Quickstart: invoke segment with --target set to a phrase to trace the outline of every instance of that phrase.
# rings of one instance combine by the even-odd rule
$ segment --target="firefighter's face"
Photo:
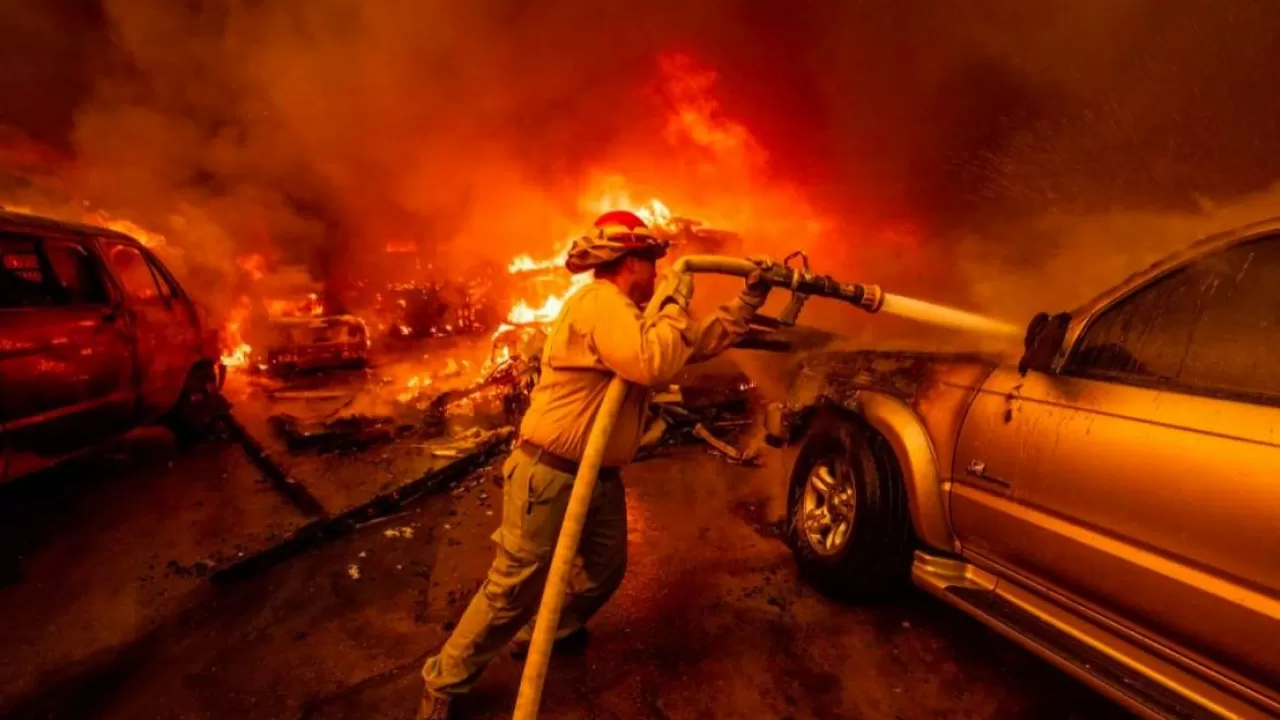
[[[632,256],[627,259],[631,277],[628,293],[631,300],[638,306],[644,307],[652,298],[655,290],[657,273],[655,260]]]

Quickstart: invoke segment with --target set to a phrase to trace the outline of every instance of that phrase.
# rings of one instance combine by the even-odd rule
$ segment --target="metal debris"
[[[383,416],[378,417],[358,414],[347,415],[322,421],[306,420],[286,412],[269,417],[268,421],[274,431],[284,439],[290,452],[313,451],[324,453],[331,452],[361,450],[407,436],[416,429],[413,425],[402,422],[393,417]]]
[[[759,443],[750,444],[742,450],[736,448],[721,440],[711,433],[703,424],[699,423],[693,429],[693,434],[719,452],[731,461],[743,465],[756,465],[759,453]]]
[[[659,453],[663,448],[694,442],[704,442],[732,462],[755,466],[760,448],[759,440],[751,441],[741,449],[734,447],[734,440],[755,424],[752,415],[754,386],[744,377],[733,377],[706,384],[675,386],[656,392],[651,402],[649,420],[641,439],[638,457],[642,459]]]

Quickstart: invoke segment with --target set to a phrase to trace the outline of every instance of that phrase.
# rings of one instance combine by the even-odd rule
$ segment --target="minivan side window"
[[[9,309],[57,304],[38,251],[38,238],[22,235],[0,236],[0,309]]]
[[[1239,244],[1181,266],[1107,308],[1087,326],[1064,371],[1068,374],[1135,385],[1159,387],[1212,396],[1240,397],[1280,404],[1280,236],[1270,236]]]
[[[52,272],[53,278],[60,289],[64,302],[74,305],[106,305],[109,300],[105,284],[100,269],[91,257],[80,244],[64,241],[53,240],[45,242],[45,250]]]
[[[137,300],[154,300],[161,297],[160,290],[144,256],[136,247],[124,243],[106,242],[104,245],[108,264],[122,285],[126,295]]]

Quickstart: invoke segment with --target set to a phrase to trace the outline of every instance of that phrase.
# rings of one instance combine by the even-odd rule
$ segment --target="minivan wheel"
[[[219,391],[217,376],[212,366],[200,364],[190,371],[178,400],[168,416],[167,423],[181,444],[193,445],[209,437],[226,411],[227,406]]]
[[[867,599],[884,596],[907,585],[913,546],[913,538],[905,487],[891,448],[881,435],[857,418],[824,413],[815,419],[802,442],[791,477],[788,501],[788,542],[805,580],[826,593],[846,599]]]

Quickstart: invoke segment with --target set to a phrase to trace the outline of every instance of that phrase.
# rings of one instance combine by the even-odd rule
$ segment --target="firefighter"
[[[749,319],[766,300],[769,288],[754,274],[739,297],[699,323],[690,317],[688,307],[694,291],[692,275],[670,273],[663,278],[660,313],[648,319],[640,311],[655,295],[656,261],[665,255],[668,245],[653,235],[639,216],[616,210],[603,215],[572,247],[565,266],[574,274],[594,270],[595,280],[569,298],[550,332],[543,351],[541,374],[520,427],[516,447],[504,464],[502,524],[492,537],[498,550],[486,578],[443,647],[423,667],[425,688],[418,718],[436,720],[450,719],[450,701],[470,689],[490,661],[514,639],[517,656],[527,649],[553,551],[592,424],[613,374],[632,382],[601,465],[557,633],[557,646],[585,641],[585,625],[620,585],[626,566],[626,518],[624,489],[618,472],[636,453],[652,387],[664,385],[688,362],[706,359],[725,350],[746,333]]]

